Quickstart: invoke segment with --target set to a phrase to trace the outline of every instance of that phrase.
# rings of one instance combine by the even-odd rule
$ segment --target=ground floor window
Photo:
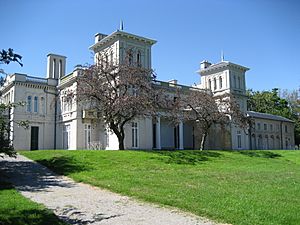
[[[89,149],[91,142],[91,124],[85,124],[84,130],[85,136],[85,148],[88,149]]]
[[[71,130],[70,129],[70,125],[68,124],[69,125],[64,125],[63,130],[63,149],[69,149],[70,147],[70,134]]]
[[[132,148],[138,148],[138,124],[137,122],[133,122],[131,123],[132,133]]]

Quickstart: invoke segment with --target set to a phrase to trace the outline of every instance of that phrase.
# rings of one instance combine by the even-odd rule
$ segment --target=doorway
[[[39,127],[36,127],[32,126],[31,129],[31,148],[29,149],[34,150],[38,150],[38,146],[39,132]]]

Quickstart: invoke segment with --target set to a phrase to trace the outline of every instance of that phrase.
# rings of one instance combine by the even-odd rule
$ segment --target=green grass
[[[12,187],[12,186],[5,182],[0,181],[0,225],[63,225],[65,224],[56,217],[52,212],[41,205],[33,202],[28,199],[24,197]]]
[[[46,151],[21,152],[25,155],[45,165],[60,174],[64,174],[80,182],[84,182],[143,200],[175,207],[221,222],[236,224],[264,224],[300,224],[300,151],[198,151],[161,151],[155,152],[129,151]]]

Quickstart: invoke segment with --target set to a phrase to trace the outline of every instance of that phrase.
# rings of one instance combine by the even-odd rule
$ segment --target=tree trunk
[[[205,143],[207,135],[207,134],[205,131],[202,135],[201,139],[200,150],[202,151],[204,148]]]
[[[125,149],[124,144],[124,137],[120,136],[120,138],[118,135],[119,146],[119,150],[124,150]]]
[[[119,150],[123,150],[125,149],[124,144],[125,135],[124,131],[124,127],[122,126],[118,127],[120,126],[113,124],[115,123],[110,123],[110,127],[116,135],[118,139],[119,145]]]

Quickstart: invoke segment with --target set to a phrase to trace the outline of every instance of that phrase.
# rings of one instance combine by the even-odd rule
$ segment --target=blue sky
[[[154,39],[158,41],[153,47],[152,56],[152,64],[160,80],[178,79],[180,83],[189,85],[200,82],[197,72],[200,61],[207,59],[213,63],[219,62],[222,49],[226,60],[251,68],[247,73],[247,87],[256,90],[268,90],[276,87],[290,90],[299,88],[300,84],[300,2],[296,0],[196,0],[169,1],[155,0],[150,1],[134,0],[102,0],[50,0],[37,1],[31,0],[0,0],[1,22],[0,49],[6,49],[10,47],[23,56],[24,67],[20,68],[17,64],[1,65],[1,68],[10,73],[18,72],[36,76],[44,77],[46,73],[46,56],[49,52],[67,56],[67,72],[71,72],[76,64],[92,63],[92,54],[87,48],[94,43],[94,34],[99,32],[109,34],[118,29],[120,20],[124,20],[124,31]]]

